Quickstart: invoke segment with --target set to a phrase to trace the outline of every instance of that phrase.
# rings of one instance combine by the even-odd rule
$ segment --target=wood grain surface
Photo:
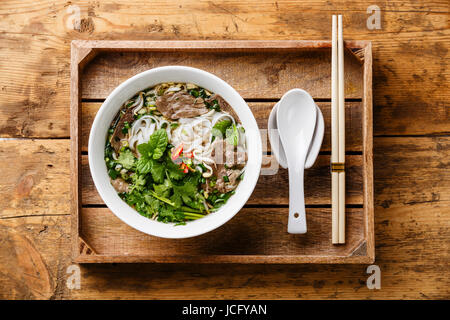
[[[1,1],[0,38],[0,138],[15,138],[0,141],[0,157],[3,164],[0,209],[0,262],[0,298],[63,299],[108,298],[218,299],[227,298],[308,299],[317,298],[340,299],[387,299],[402,298],[441,299],[450,297],[448,279],[450,208],[450,132],[449,47],[448,0],[370,2],[320,1],[213,1],[155,2],[158,10],[149,10],[148,3],[116,1]],[[70,41],[74,39],[154,40],[209,39],[330,39],[329,22],[333,13],[344,14],[344,36],[348,39],[373,40],[374,155],[376,264],[380,266],[382,274],[382,290],[369,290],[366,286],[366,266],[312,265],[299,266],[281,265],[174,265],[140,264],[81,266],[81,290],[71,290],[66,287],[67,268],[70,264],[69,170],[69,115]],[[381,30],[367,30],[367,6],[377,4],[381,10]],[[80,7],[80,21],[73,20],[71,5]]]
[[[363,221],[363,208],[347,209],[348,222],[347,246],[331,246],[331,235],[329,231],[331,227],[331,208],[307,208],[308,233],[303,236],[289,234],[284,232],[280,235],[279,230],[287,229],[288,208],[246,208],[240,211],[238,215],[222,227],[201,236],[183,240],[173,239],[162,239],[145,235],[128,226],[111,214],[110,210],[106,208],[82,208],[80,220],[83,239],[93,247],[97,254],[106,256],[106,262],[109,256],[119,256],[128,258],[121,261],[135,262],[134,257],[142,257],[140,261],[163,262],[189,262],[198,260],[211,261],[211,256],[215,256],[219,259],[223,256],[230,256],[231,261],[241,263],[252,258],[262,261],[265,255],[276,256],[275,260],[282,264],[284,259],[295,262],[295,258],[318,257],[358,256],[358,249],[362,246],[363,229],[359,227]],[[328,241],[322,241],[324,234],[328,234]]]
[[[285,52],[279,52],[267,51],[249,52],[237,50],[230,52],[176,52],[163,50],[154,52],[102,52],[88,64],[82,75],[82,99],[105,99],[112,90],[125,80],[138,73],[162,65],[184,65],[207,70],[228,82],[231,86],[237,90],[243,98],[262,99],[278,99],[293,86],[303,88],[310,93],[313,98],[321,99],[330,97],[331,84],[331,67],[329,63],[330,50],[300,50]],[[362,64],[353,56],[346,51],[345,63],[347,67],[345,92],[347,98],[361,99],[363,94]],[[108,78],[108,82],[98,80]]]

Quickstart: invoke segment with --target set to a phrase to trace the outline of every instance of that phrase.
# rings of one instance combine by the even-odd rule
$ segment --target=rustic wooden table
[[[21,1],[2,1],[0,5],[0,159],[2,166],[0,188],[0,299],[30,299],[134,298],[185,299],[307,299],[316,298],[349,299],[413,298],[426,299],[449,298],[450,182],[450,112],[449,63],[450,53],[449,8],[447,0],[419,1],[332,1],[183,1],[178,3],[159,1],[138,1]],[[81,288],[68,289],[66,281],[71,270],[70,246],[69,121],[70,42],[74,39],[300,39],[329,39],[332,13],[343,13],[346,39],[372,40],[374,61],[374,160],[376,265],[381,269],[381,290],[369,290],[366,286],[366,265],[162,265],[155,264],[99,265],[81,266]],[[374,3],[380,7],[381,29],[369,30],[367,8]]]

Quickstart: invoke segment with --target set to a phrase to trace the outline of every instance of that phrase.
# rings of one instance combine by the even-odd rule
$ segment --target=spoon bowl
[[[306,220],[304,196],[304,170],[306,157],[309,150],[316,126],[317,114],[317,108],[312,98],[306,91],[299,89],[293,89],[284,94],[280,101],[276,112],[278,130],[287,161],[289,174],[289,209],[288,232],[299,234],[306,233],[307,229]]]
[[[268,123],[268,132],[269,140],[271,147],[272,153],[282,168],[287,169],[288,167],[287,162],[286,155],[279,136],[277,123],[277,119],[276,115],[279,103],[276,103],[272,109],[269,116]],[[305,169],[311,168],[315,162],[317,158],[322,144],[324,133],[324,120],[323,115],[319,107],[316,104],[317,112],[317,116],[316,127],[313,136],[312,141],[307,154],[305,164]]]

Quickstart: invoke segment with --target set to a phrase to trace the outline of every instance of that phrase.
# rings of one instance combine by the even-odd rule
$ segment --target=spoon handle
[[[305,208],[304,193],[304,172],[305,158],[306,154],[304,154],[298,162],[292,165],[289,164],[288,168],[289,174],[289,208],[288,229],[288,233],[295,234],[301,234],[306,233],[307,229],[306,220]]]

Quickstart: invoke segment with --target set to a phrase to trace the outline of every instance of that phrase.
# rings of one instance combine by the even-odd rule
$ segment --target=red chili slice
[[[188,170],[188,166],[184,163],[183,162],[180,166],[180,168],[184,171],[182,172],[187,173],[189,169]]]
[[[176,147],[172,153],[171,157],[174,162],[179,156],[183,150],[183,144],[181,143],[180,145]]]

